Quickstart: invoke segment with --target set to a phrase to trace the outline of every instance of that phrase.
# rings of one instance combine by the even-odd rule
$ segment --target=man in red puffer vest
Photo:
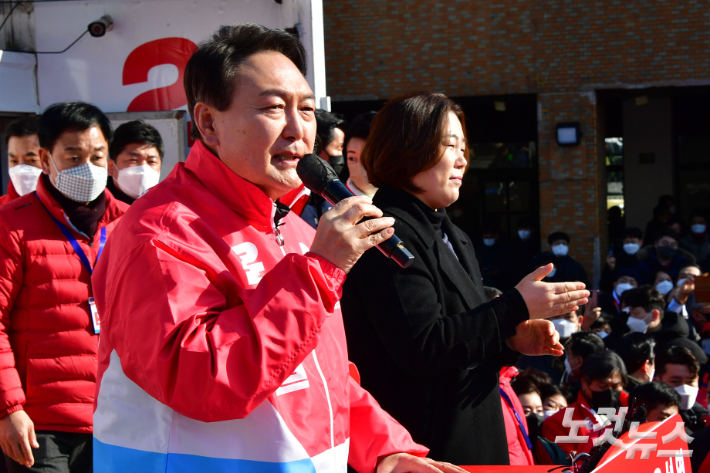
[[[56,104],[48,108],[40,118],[38,130],[42,171],[36,190],[0,207],[0,445],[6,457],[9,471],[90,471],[92,462],[92,422],[100,322],[92,306],[91,275],[108,236],[127,207],[106,191],[108,147],[113,133],[108,118],[94,105],[77,102]]]

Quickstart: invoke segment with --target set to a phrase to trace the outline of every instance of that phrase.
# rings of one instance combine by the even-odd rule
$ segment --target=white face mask
[[[653,369],[652,367],[650,373],[647,373],[647,374],[649,378],[649,383],[651,380],[652,382],[655,375],[655,365]]]
[[[40,168],[24,164],[20,164],[9,169],[9,175],[15,189],[20,196],[23,196],[35,191],[38,179],[42,172]]]
[[[565,368],[565,370],[568,376],[572,376],[572,368],[567,357],[565,356],[564,364]]]
[[[640,319],[633,317],[629,316],[627,321],[627,325],[632,332],[636,332],[645,333],[647,330],[649,325],[644,319]]]
[[[623,245],[623,249],[627,254],[632,255],[636,254],[639,250],[641,246],[635,243],[628,243]]]
[[[699,388],[687,385],[683,385],[674,388],[682,398],[681,410],[684,411],[692,408],[695,403],[698,394]]]
[[[531,231],[529,230],[518,230],[518,234],[521,240],[527,240],[531,235]]]
[[[105,189],[108,175],[106,168],[87,163],[67,169],[59,171],[50,154],[50,161],[57,172],[56,181],[52,183],[60,192],[73,201],[81,203],[91,202],[98,198]]]
[[[665,280],[661,282],[656,285],[656,290],[660,293],[665,296],[666,295],[673,289],[673,283],[670,281]]]
[[[686,278],[682,278],[677,281],[676,286],[680,288],[681,287],[685,284],[686,284],[687,280]]]
[[[577,324],[565,319],[556,319],[551,321],[559,334],[560,339],[566,339],[570,337],[574,333],[577,331]]]
[[[550,417],[558,412],[558,410],[544,410],[543,413],[543,418],[546,419],[549,417]]]
[[[117,182],[121,190],[133,199],[137,199],[139,197],[150,188],[158,184],[160,177],[160,173],[148,165],[144,165],[127,167],[119,171],[118,175]]]
[[[553,267],[553,268],[550,272],[546,277],[547,278],[553,278],[555,276],[556,272],[556,268]]]
[[[494,245],[496,241],[495,239],[489,238],[484,238],[483,241],[484,245],[490,247]]]
[[[702,343],[701,343],[703,350],[706,354],[710,355],[710,338],[708,339],[702,340]]]
[[[691,229],[692,233],[699,234],[700,234],[704,233],[706,229],[706,225],[702,224],[695,224],[691,226]]]
[[[606,338],[609,334],[605,331],[603,330],[601,331],[596,333],[602,340]]]
[[[565,256],[568,254],[568,250],[569,250],[568,246],[563,244],[559,244],[552,246],[552,252],[557,256]]]
[[[622,294],[626,291],[632,289],[634,289],[634,286],[633,286],[628,283],[618,283],[615,289],[617,296],[621,297]]]

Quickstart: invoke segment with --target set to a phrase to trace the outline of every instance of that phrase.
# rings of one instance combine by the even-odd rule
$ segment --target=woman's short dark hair
[[[67,102],[54,104],[48,107],[40,117],[37,131],[40,147],[47,149],[51,152],[57,139],[66,131],[83,131],[95,126],[99,127],[107,143],[111,143],[113,136],[113,130],[110,121],[102,111],[94,105],[82,102]]]
[[[376,187],[387,185],[412,193],[423,192],[411,182],[414,176],[435,166],[443,156],[442,143],[448,130],[448,113],[453,112],[460,121],[466,139],[465,117],[461,108],[444,94],[428,91],[418,91],[403,94],[391,99],[376,115],[372,123],[368,139],[362,152],[361,161],[367,172],[369,181]],[[464,156],[468,162],[468,144],[466,140]]]
[[[557,395],[561,396],[567,400],[570,395],[568,391],[561,387],[551,383],[547,383],[538,386],[543,404],[544,404],[545,400],[549,398]]]
[[[229,26],[221,26],[208,41],[201,43],[186,65],[184,76],[184,85],[190,116],[195,124],[194,107],[198,102],[202,102],[221,111],[229,109],[236,85],[240,66],[246,59],[254,54],[267,51],[279,52],[291,60],[305,77],[307,67],[305,49],[298,39],[288,32],[249,23],[243,23]],[[192,126],[192,138],[201,139],[198,127]]]
[[[355,138],[359,138],[366,141],[369,136],[372,123],[376,114],[374,111],[370,111],[359,114],[352,120],[345,133],[344,150],[347,150],[347,144],[350,139]]]
[[[518,381],[528,380],[538,386],[546,384],[552,383],[552,379],[548,373],[532,367],[528,367],[519,373],[515,380]]]
[[[109,157],[115,161],[129,144],[140,143],[152,146],[156,148],[162,161],[164,154],[164,146],[162,138],[159,132],[156,128],[142,120],[134,120],[125,123],[116,128],[113,140],[109,148]]]
[[[511,383],[512,390],[519,396],[532,393],[536,393],[540,396],[540,392],[537,384],[530,379],[526,378],[521,379],[517,378]]]
[[[627,370],[621,358],[613,351],[608,350],[601,352],[593,353],[584,360],[581,369],[581,377],[590,383],[596,380],[604,380],[613,375],[614,372],[619,372],[622,378],[622,385],[626,386],[628,379]]]
[[[10,123],[5,132],[5,146],[7,146],[11,137],[23,137],[35,135],[37,134],[38,124],[38,116],[28,116],[26,117],[18,118]]]

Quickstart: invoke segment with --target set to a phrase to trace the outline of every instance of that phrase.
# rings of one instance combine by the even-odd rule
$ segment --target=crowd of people
[[[0,440],[8,471],[249,471],[270,468],[372,472],[462,472],[456,465],[567,465],[572,452],[589,452],[598,431],[582,428],[590,441],[573,444],[556,443],[557,436],[570,434],[563,421],[566,406],[574,408],[573,420],[609,423],[601,409],[644,404],[649,423],[680,414],[694,440],[693,470],[697,471],[710,445],[707,404],[710,305],[697,300],[694,285],[710,255],[705,218],[694,214],[687,236],[666,199],[645,234],[627,228],[620,251],[607,259],[599,292],[586,290],[590,283],[566,232],[548,235],[549,253],[534,246],[535,221],[520,220],[515,250],[506,248],[496,227],[484,227],[481,247],[452,223],[445,209],[457,200],[469,157],[464,114],[458,105],[439,92],[413,92],[393,98],[381,110],[360,115],[347,124],[342,116],[317,109],[305,78],[305,53],[297,38],[287,33],[247,23],[223,28],[193,53],[184,75],[195,143],[187,159],[159,184],[164,147],[158,130],[143,121],[132,121],[115,128],[99,108],[79,101],[51,105],[41,115],[12,122],[5,134],[11,182],[0,204]],[[354,196],[334,206],[302,185],[295,171],[299,159],[312,151],[331,165]],[[372,248],[396,232],[415,259],[405,269]]]
[[[697,300],[694,281],[710,269],[710,233],[703,213],[695,210],[688,225],[678,218],[671,196],[661,196],[645,232],[632,226],[609,236],[612,250],[605,260],[598,290],[592,291],[588,303],[573,312],[550,318],[564,346],[564,357],[523,355],[498,370],[510,464],[570,464],[569,452],[589,453],[602,430],[582,429],[589,440],[583,444],[555,443],[555,439],[570,432],[562,423],[566,406],[576,409],[573,419],[600,423],[599,408],[628,407],[630,400],[646,407],[648,422],[657,422],[679,413],[690,436],[702,433],[693,465],[697,469],[710,448],[710,421],[707,386],[710,375],[710,300]],[[351,357],[364,369],[363,382],[400,419],[432,410],[414,399],[404,402],[388,387],[394,379],[442,405],[460,406],[446,395],[455,396],[474,389],[439,383],[434,393],[419,384],[407,384],[399,370],[388,367],[390,346],[379,348],[373,333],[400,347],[397,357],[407,357],[407,365],[417,359],[409,350],[434,350],[427,338],[410,340],[411,346],[399,345],[409,336],[433,335],[428,316],[415,323],[419,310],[450,317],[447,299],[430,308],[419,296],[425,289],[409,282],[394,306],[368,310],[366,294],[374,294],[383,301],[397,280],[382,279],[384,268],[369,265],[372,257],[365,257],[350,278],[355,281],[362,269],[364,287],[350,297],[349,282],[345,285],[344,313]],[[495,222],[484,222],[481,235],[474,235],[476,264],[489,302],[505,294],[528,274],[548,264],[553,268],[542,280],[555,283],[576,282],[592,285],[583,265],[574,259],[574,248],[569,234],[559,231],[548,234],[546,252],[536,242],[537,224],[526,216],[518,221],[517,234],[511,239],[501,233]],[[320,112],[322,116],[347,137],[347,127],[342,116]],[[392,313],[406,312],[407,329],[415,331],[410,335],[398,324],[392,325]],[[437,428],[460,438],[467,437],[449,422],[448,429]],[[489,437],[474,440],[493,455]],[[341,180],[348,180],[348,186],[355,194],[361,185],[354,186],[347,173],[341,172]],[[355,314],[369,313],[365,323],[362,317],[349,317],[348,305],[353,305]],[[474,414],[463,423],[467,426],[483,421]],[[343,148],[348,156],[349,141],[343,140]],[[372,186],[365,171],[362,180]],[[517,422],[515,415],[524,416],[526,421]],[[487,426],[497,423],[486,418]],[[354,155],[360,157],[361,144]],[[446,335],[435,332],[445,342]],[[378,206],[384,199],[374,198]]]

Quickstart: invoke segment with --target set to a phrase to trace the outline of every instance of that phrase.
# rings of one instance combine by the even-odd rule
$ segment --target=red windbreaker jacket
[[[361,472],[373,472],[379,456],[402,451],[424,456],[428,450],[414,443],[406,430],[382,410],[372,397],[351,379],[339,301],[344,272],[308,250],[315,232],[295,214],[288,214],[277,229],[274,224],[275,205],[261,189],[236,175],[198,141],[184,164],[179,164],[166,180],[134,202],[109,242],[92,280],[102,321],[94,435],[94,463],[97,471],[171,472],[176,471],[345,471],[347,461]]]
[[[91,433],[97,362],[98,337],[94,332],[88,300],[92,296],[91,275],[48,212],[70,229],[90,262],[94,264],[98,254],[101,229],[105,227],[108,236],[127,207],[106,191],[106,209],[93,240],[74,230],[61,207],[46,189],[44,179],[39,179],[36,192],[18,198],[0,208],[0,417],[24,408],[37,430],[56,430],[70,432]]]

